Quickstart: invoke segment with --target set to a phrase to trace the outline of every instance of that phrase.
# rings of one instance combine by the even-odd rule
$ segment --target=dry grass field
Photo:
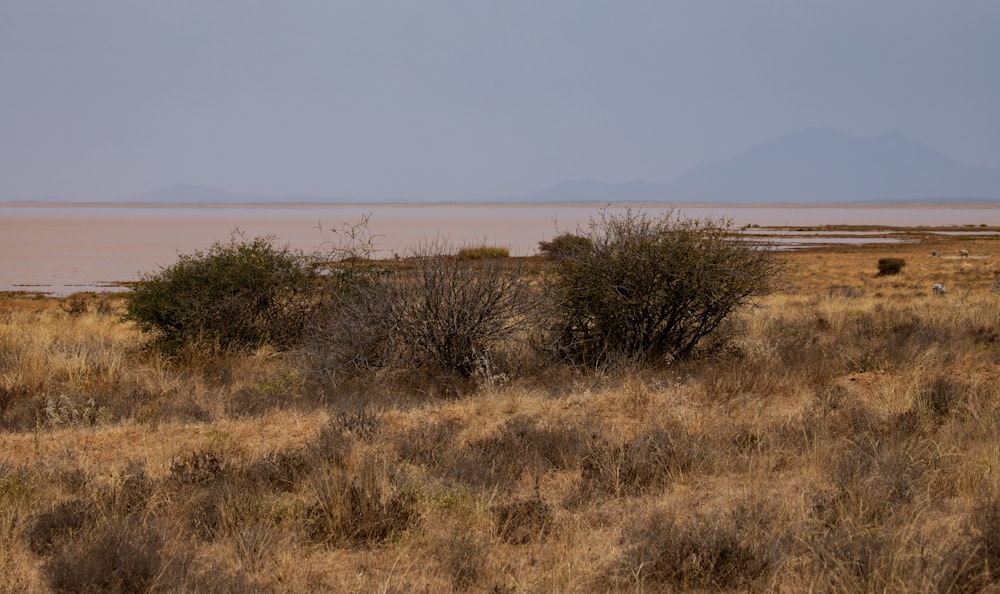
[[[738,316],[731,338],[706,355],[671,365],[595,373],[552,363],[519,377],[493,376],[465,382],[403,379],[387,374],[334,386],[321,385],[301,367],[299,354],[265,349],[246,354],[194,351],[169,360],[143,347],[145,337],[121,319],[122,299],[111,295],[81,295],[60,299],[0,298],[0,592],[593,592],[963,592],[1000,591],[1000,297],[1000,241],[912,232],[913,243],[837,247],[782,253],[788,269],[781,288]],[[905,258],[900,275],[876,276],[879,258]],[[933,294],[935,282],[947,286],[946,295]]]

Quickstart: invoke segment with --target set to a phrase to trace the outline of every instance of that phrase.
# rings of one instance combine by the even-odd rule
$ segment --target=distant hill
[[[925,145],[910,140],[898,133],[867,137],[852,136],[829,129],[817,128],[789,134],[757,146],[728,160],[701,164],[685,172],[667,185],[671,195],[689,200],[708,201],[777,202],[883,201],[960,198],[981,198],[1000,199],[1000,170],[968,166],[951,160]]]
[[[563,183],[532,194],[500,200],[533,202],[600,201],[670,201],[745,203],[755,202],[807,203],[811,202],[1000,201],[1000,170],[966,165],[950,160],[931,148],[896,133],[868,137],[854,136],[828,129],[815,128],[786,135],[761,144],[727,160],[698,164],[665,185],[639,181],[618,184],[589,181]]]
[[[1000,169],[969,166],[947,158],[931,148],[897,133],[869,136],[855,136],[824,128],[814,128],[788,134],[761,144],[725,160],[701,163],[684,172],[668,183],[660,184],[637,180],[624,183],[612,183],[590,180],[564,182],[530,194],[486,200],[481,202],[557,203],[562,202],[624,202],[811,203],[880,203],[903,202],[943,203],[966,202],[1000,202]],[[338,197],[327,198],[303,195],[277,196],[237,193],[205,186],[178,184],[122,199],[117,202],[198,204],[203,203],[231,204],[242,203],[351,203],[360,201]]]

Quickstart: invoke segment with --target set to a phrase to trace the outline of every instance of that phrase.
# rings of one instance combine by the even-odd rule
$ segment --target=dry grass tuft
[[[497,537],[509,544],[524,544],[544,540],[552,529],[554,515],[552,505],[537,497],[522,499],[516,499],[493,507],[493,516]]]
[[[473,533],[457,531],[438,544],[434,551],[444,571],[450,579],[452,587],[458,591],[468,591],[479,585],[486,575],[490,544],[478,535]]]
[[[777,543],[762,541],[757,534],[760,527],[747,523],[753,519],[743,507],[728,514],[718,513],[682,519],[658,509],[625,532],[626,550],[608,571],[607,580],[616,588],[646,590],[677,589],[681,591],[696,590],[749,590],[772,573],[786,552],[772,546]]]
[[[35,515],[27,524],[24,533],[28,547],[35,555],[45,555],[60,541],[71,538],[90,526],[97,518],[97,510],[91,502],[76,499],[58,503],[52,509]]]
[[[146,592],[151,590],[165,563],[162,553],[163,540],[160,534],[150,528],[119,520],[114,520],[85,535],[83,539],[64,544],[45,561],[43,567],[49,585],[57,592]]]
[[[174,457],[170,465],[170,476],[173,481],[182,485],[205,485],[223,479],[228,469],[224,457],[216,452],[205,451],[203,452],[193,452],[187,455]]]
[[[317,500],[309,507],[305,520],[305,529],[312,541],[330,545],[371,545],[384,542],[410,529],[418,519],[418,498],[415,491],[393,479],[394,464],[389,453],[377,449],[357,448],[351,452],[345,470],[326,468],[320,470],[313,480],[311,485]]]
[[[605,441],[597,441],[583,460],[581,466],[581,486],[583,493],[588,495],[601,494],[615,497],[645,495],[660,491],[689,472],[693,471],[700,462],[708,457],[708,448],[704,440],[687,432],[682,428],[675,426],[657,428],[622,445],[613,445]]]

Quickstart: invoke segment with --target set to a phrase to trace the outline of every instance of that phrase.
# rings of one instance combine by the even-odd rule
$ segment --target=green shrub
[[[208,342],[225,349],[252,349],[264,344],[289,345],[299,338],[305,323],[316,307],[320,275],[305,256],[286,247],[275,247],[268,236],[245,241],[237,232],[226,242],[217,242],[207,250],[181,255],[174,265],[142,278],[125,298],[125,318],[136,322],[142,330],[156,334],[158,345],[173,353],[186,345]]]
[[[772,248],[741,236],[725,221],[684,219],[670,211],[656,218],[629,210],[622,214],[603,213],[591,222],[577,249],[554,252],[555,317],[553,345],[558,353],[574,361],[597,366],[614,359],[633,361],[667,360],[689,356],[702,339],[716,331],[735,309],[750,303],[755,296],[769,289],[781,270]]]
[[[568,256],[576,252],[587,251],[592,247],[592,241],[587,237],[567,232],[565,232],[548,241],[543,241],[539,242],[539,250],[543,255],[554,257]]]
[[[899,274],[906,263],[904,259],[900,258],[883,258],[878,261],[878,276],[895,275]]]
[[[509,249],[504,247],[492,246],[479,246],[462,248],[458,252],[457,257],[461,260],[470,260],[492,258],[505,258],[509,257]]]

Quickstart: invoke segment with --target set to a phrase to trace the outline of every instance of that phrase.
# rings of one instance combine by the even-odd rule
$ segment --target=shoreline
[[[669,208],[756,209],[769,208],[792,209],[936,209],[1000,209],[1000,200],[989,202],[952,202],[944,200],[938,202],[921,201],[903,202],[865,202],[861,203],[841,202],[734,202],[616,201],[523,202],[419,202],[397,201],[369,202],[156,202],[126,202],[104,201],[63,202],[55,201],[18,201],[0,202],[0,208],[115,208],[142,209],[155,208],[172,209],[189,208],[221,209],[230,208],[238,209],[377,208],[495,208],[500,207],[537,208],[555,208],[559,207],[576,208]]]
[[[508,248],[514,257],[536,254],[538,243],[562,232],[584,228],[603,211],[621,213],[630,208],[656,216],[673,210],[678,217],[723,220],[735,229],[756,227],[845,229],[862,228],[961,231],[983,228],[1000,228],[1000,205],[933,206],[816,204],[772,207],[748,204],[697,207],[696,203],[453,203],[309,203],[295,204],[273,203],[232,204],[20,202],[0,205],[0,289],[63,293],[135,280],[142,274],[173,264],[181,254],[202,250],[239,232],[247,237],[268,237],[303,252],[325,252],[356,235],[376,258],[407,254],[429,238],[438,238],[455,246],[494,245]]]

